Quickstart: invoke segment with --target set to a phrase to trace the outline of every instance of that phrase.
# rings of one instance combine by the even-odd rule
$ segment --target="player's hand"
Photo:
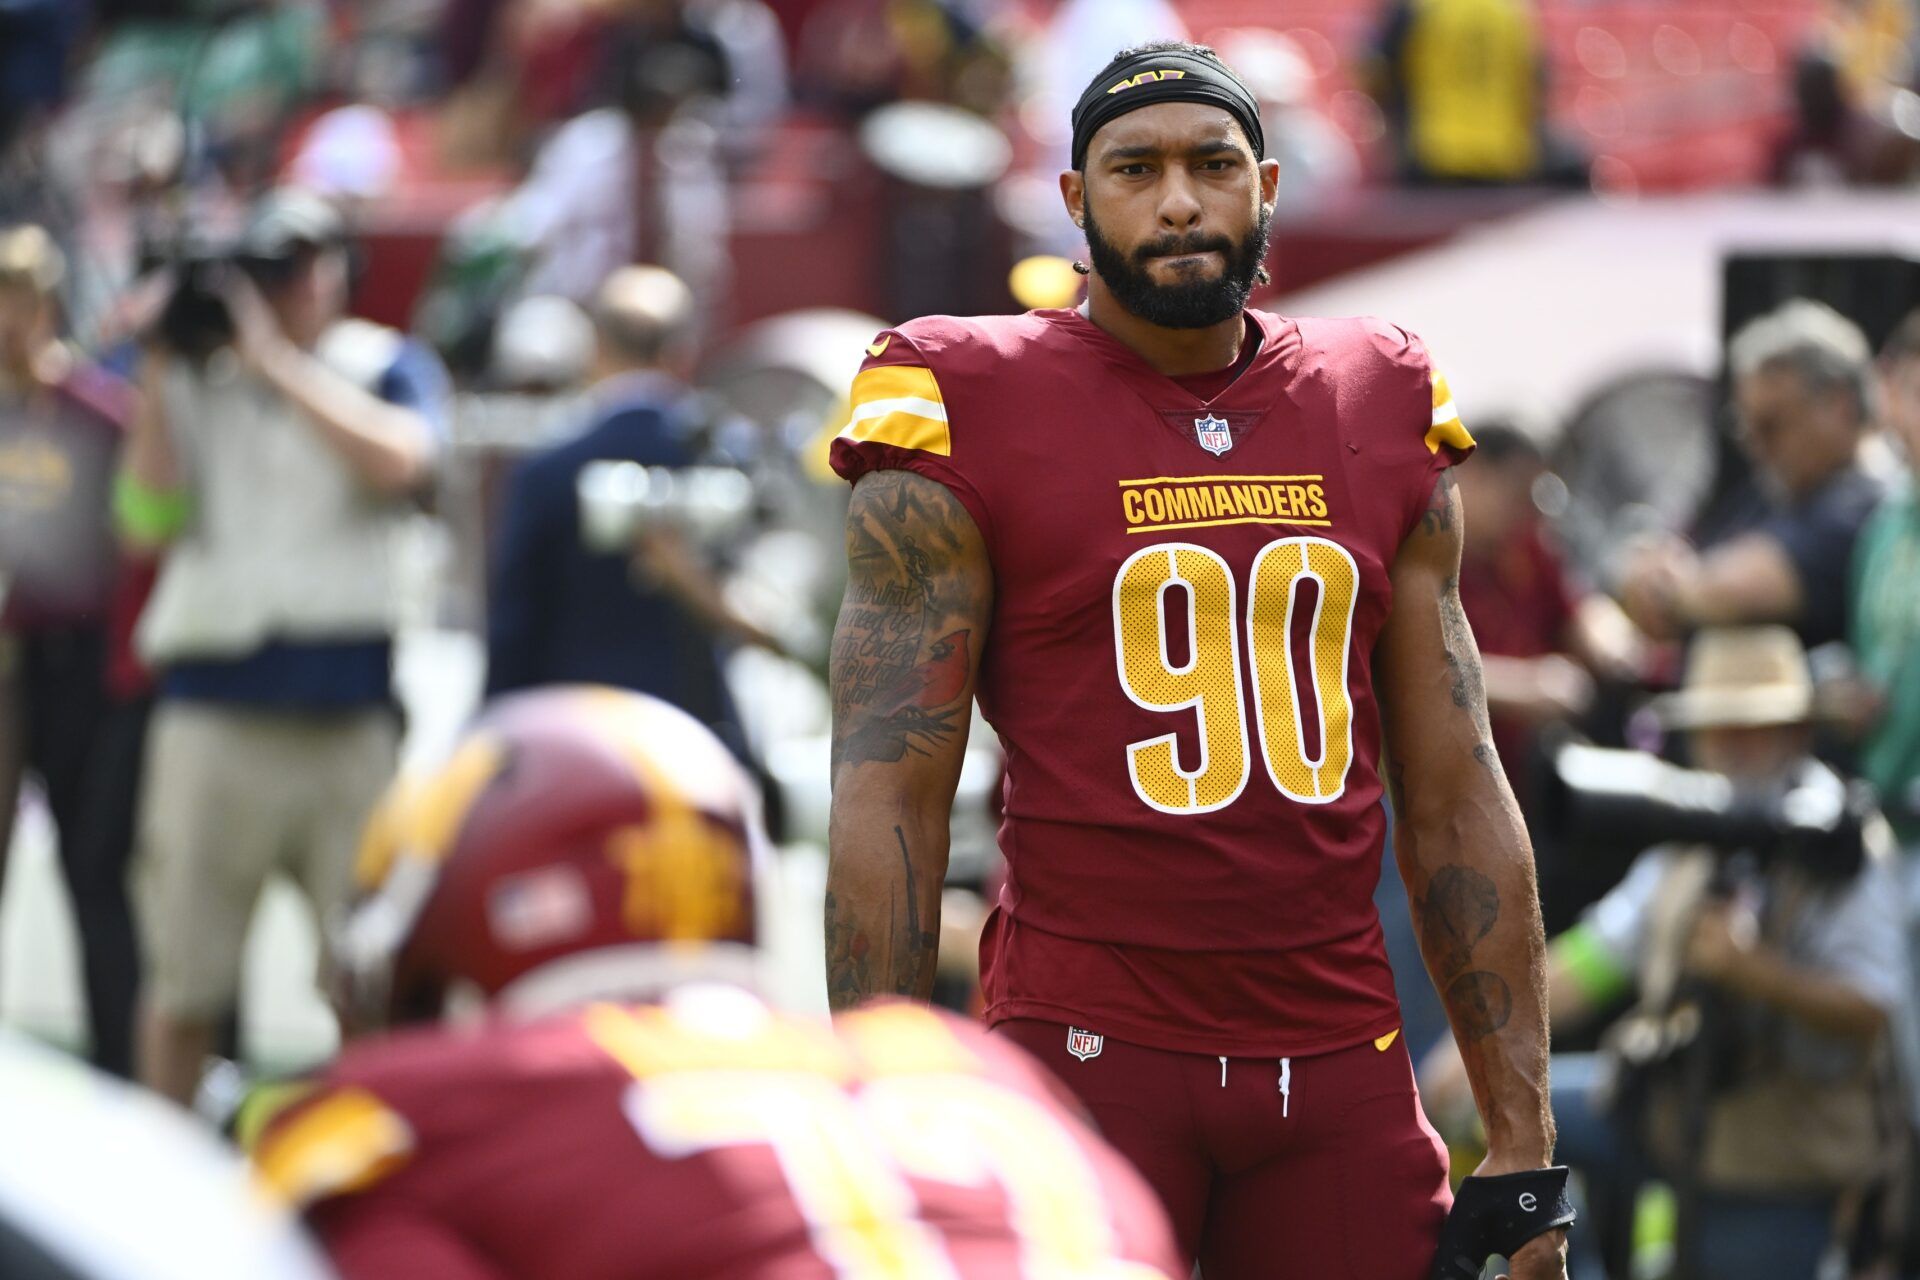
[[[1490,1256],[1506,1255],[1509,1267],[1499,1274],[1506,1280],[1565,1280],[1565,1229],[1574,1222],[1574,1212],[1565,1192],[1569,1171],[1565,1166],[1510,1168],[1492,1152],[1479,1168],[1459,1185],[1437,1242],[1429,1280],[1478,1280]]]
[[[1501,1280],[1566,1280],[1567,1274],[1566,1266],[1567,1234],[1566,1229],[1556,1229],[1537,1237],[1521,1247],[1509,1261],[1507,1270],[1501,1274]]]

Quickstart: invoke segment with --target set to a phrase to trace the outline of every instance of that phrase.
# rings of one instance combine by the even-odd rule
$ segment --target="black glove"
[[[1430,1274],[1432,1280],[1477,1280],[1489,1256],[1509,1257],[1530,1240],[1553,1229],[1572,1225],[1576,1215],[1566,1195],[1568,1167],[1557,1166],[1490,1177],[1469,1176],[1461,1183],[1445,1223]]]

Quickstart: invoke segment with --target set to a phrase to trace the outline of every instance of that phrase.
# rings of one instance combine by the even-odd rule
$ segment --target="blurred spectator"
[[[442,54],[454,83],[462,86],[463,112],[493,119],[498,137],[470,139],[483,148],[511,151],[530,127],[550,125],[617,102],[644,128],[658,128],[683,106],[696,101],[717,104],[716,119],[730,132],[729,145],[750,149],[785,109],[788,99],[785,48],[778,21],[760,0],[453,0],[446,8]]]
[[[990,21],[1003,6],[1000,0],[825,0],[804,17],[798,43],[795,80],[800,96],[850,117],[862,116],[872,108],[901,100],[942,102],[990,116],[1003,107],[1009,88],[1010,59]],[[1122,25],[1141,0],[1098,0],[1101,28],[1109,36],[1109,53]]]
[[[1546,723],[1578,723],[1592,707],[1595,676],[1628,680],[1638,672],[1637,633],[1610,600],[1581,591],[1544,527],[1534,500],[1535,485],[1545,473],[1545,460],[1530,438],[1513,426],[1496,421],[1475,428],[1477,447],[1470,463],[1457,472],[1462,501],[1473,516],[1466,530],[1459,581],[1461,599],[1482,654],[1495,745],[1518,795],[1526,799],[1534,729]]]
[[[348,270],[339,221],[326,204],[288,190],[263,201],[241,246],[248,268],[190,275],[176,292],[141,363],[143,400],[122,473],[119,510],[124,532],[139,543],[169,546],[164,568],[139,628],[143,652],[162,672],[140,815],[143,926],[151,968],[140,1047],[142,1080],[177,1100],[192,1096],[219,1022],[236,1000],[246,930],[263,883],[275,869],[290,873],[321,920],[344,904],[359,826],[394,767],[399,732],[390,671],[398,608],[394,540],[433,463],[444,405],[444,383],[432,359],[397,333],[343,317]]]
[[[8,0],[0,5],[0,149],[4,149],[20,129],[56,108],[65,96],[69,53],[88,23],[87,0]]]
[[[1823,304],[1799,298],[1750,323],[1734,336],[1729,352],[1739,432],[1758,473],[1715,538],[1697,550],[1682,538],[1666,536],[1649,539],[1630,553],[1618,586],[1620,603],[1639,627],[1658,638],[1673,638],[1695,627],[1771,622],[1791,624],[1809,648],[1845,637],[1849,566],[1857,536],[1883,493],[1880,483],[1863,469],[1859,457],[1872,405],[1870,349],[1859,328]]]
[[[1216,39],[1223,61],[1235,68],[1259,100],[1268,156],[1281,166],[1275,207],[1282,212],[1314,209],[1323,206],[1328,197],[1355,187],[1362,176],[1359,158],[1346,134],[1330,119],[1315,100],[1316,73],[1296,40],[1282,33],[1257,29],[1234,32]]]
[[[731,277],[727,245],[732,220],[727,165],[751,153],[786,102],[784,57],[776,22],[757,0],[628,0],[611,6],[574,3],[526,7],[527,40],[544,49],[558,40],[580,64],[562,77],[579,83],[558,93],[569,117],[541,142],[524,182],[503,211],[528,260],[522,295],[553,294],[584,302],[614,268],[639,259],[663,264],[692,287],[702,323],[723,315]],[[535,75],[537,60],[513,66],[523,78]]]
[[[0,683],[13,685],[12,712],[0,720],[0,737],[14,742],[0,771],[0,870],[3,874],[22,765],[44,789],[57,832],[61,866],[76,916],[84,974],[91,1056],[97,1066],[123,1076],[132,1074],[134,1007],[140,968],[127,882],[148,700],[147,679],[130,652],[130,624],[152,578],[149,565],[121,563],[112,538],[110,487],[130,405],[130,388],[81,360],[57,336],[57,297],[65,261],[44,230],[29,225],[0,233],[0,580],[6,580],[0,622]]]
[[[683,378],[690,366],[689,332],[694,321],[693,296],[683,283],[660,267],[642,266],[619,269],[603,284],[593,307],[596,343],[593,415],[576,437],[527,459],[509,482],[489,588],[487,695],[555,683],[599,683],[653,694],[679,706],[721,733],[737,751],[742,749],[738,723],[721,670],[718,638],[771,643],[734,615],[690,540],[664,524],[641,527],[627,545],[604,549],[585,540],[580,478],[590,463],[621,460],[650,467],[685,468],[697,460],[699,418]]]
[[[1392,0],[1375,51],[1374,86],[1395,137],[1398,167],[1404,181],[1423,184],[1470,185],[1514,183],[1532,180],[1542,167],[1543,51],[1531,0]]]
[[[1872,180],[1887,140],[1886,132],[1855,102],[1855,90],[1832,55],[1822,48],[1810,48],[1799,53],[1792,67],[1793,118],[1776,145],[1771,162],[1771,180],[1775,186],[1798,188],[1829,188],[1861,184]]]
[[[352,211],[390,192],[405,165],[403,149],[393,120],[384,112],[372,106],[357,104],[332,109],[311,123],[301,140],[299,150],[288,166],[288,180]]]
[[[1879,360],[1883,414],[1908,471],[1902,484],[1873,515],[1862,532],[1853,559],[1850,641],[1858,672],[1870,693],[1859,760],[1861,774],[1874,785],[1912,865],[1920,865],[1920,496],[1916,496],[1915,473],[1920,467],[1920,310],[1906,317],[1886,343]]]
[[[1058,169],[1069,166],[1071,134],[1067,122],[1075,103],[1091,79],[1108,64],[1116,50],[1164,40],[1179,41],[1190,39],[1190,33],[1170,0],[1063,0],[1047,23],[1037,49],[1033,69],[1036,122],[1051,126],[1057,133]]]
[[[1829,1248],[1837,1202],[1889,1173],[1899,1126],[1888,1123],[1891,1045],[1911,1003],[1897,874],[1885,825],[1868,822],[1864,861],[1853,867],[1773,850],[1659,844],[1638,856],[1617,887],[1549,946],[1549,1015],[1557,1030],[1595,1016],[1630,991],[1639,1002],[1608,1034],[1604,1059],[1560,1054],[1552,1066],[1558,1157],[1582,1172],[1591,1192],[1614,1191],[1630,1213],[1633,1187],[1649,1176],[1673,1180],[1695,1215],[1679,1227],[1693,1251],[1680,1272],[1707,1280],[1742,1280],[1761,1275],[1811,1280]],[[1695,638],[1682,691],[1655,705],[1665,726],[1685,731],[1694,765],[1723,775],[1751,799],[1801,784],[1838,791],[1840,783],[1809,755],[1814,702],[1804,649],[1786,627],[1707,630]],[[1449,1043],[1422,1064],[1423,1095],[1441,1118],[1472,1110],[1463,1072]],[[1601,1233],[1591,1228],[1580,1240],[1590,1250]]]
[[[322,0],[211,0],[176,6],[175,13],[151,15],[167,20],[128,23],[107,28],[87,69],[85,91],[96,102],[145,99],[149,112],[177,111],[193,134],[193,180],[203,182],[217,179],[242,194],[260,191],[282,159],[280,137],[294,114],[321,84],[330,49],[330,14]]]

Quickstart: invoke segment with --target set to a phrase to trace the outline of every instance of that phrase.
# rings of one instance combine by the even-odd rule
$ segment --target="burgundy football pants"
[[[1445,1150],[1420,1108],[1407,1051],[1397,1034],[1383,1050],[1371,1042],[1337,1052],[1285,1061],[1169,1052],[1106,1039],[1085,1059],[1069,1051],[1069,1027],[1035,1020],[1010,1020],[995,1027],[1040,1059],[1084,1102],[1107,1139],[1139,1168],[1170,1212],[1180,1247],[1213,1280],[1425,1280],[1450,1201]],[[1072,1047],[1085,1054],[1092,1042],[1076,1036]]]

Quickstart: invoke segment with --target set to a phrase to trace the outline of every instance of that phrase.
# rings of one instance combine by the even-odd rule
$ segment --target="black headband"
[[[1075,169],[1084,168],[1091,137],[1106,123],[1135,109],[1163,102],[1194,102],[1221,107],[1234,117],[1245,131],[1256,158],[1264,158],[1264,137],[1257,100],[1240,79],[1217,59],[1180,51],[1141,53],[1109,65],[1086,89],[1073,110],[1072,164]]]

